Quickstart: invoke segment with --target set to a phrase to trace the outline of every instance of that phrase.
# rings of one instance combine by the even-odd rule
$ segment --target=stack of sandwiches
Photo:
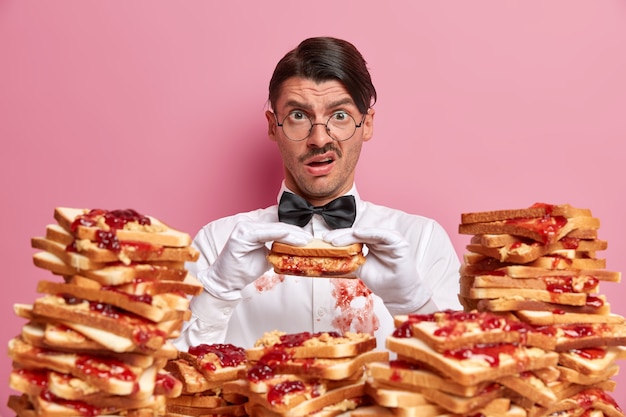
[[[352,417],[371,416],[526,416],[531,417],[554,416],[623,416],[623,412],[608,393],[616,389],[611,377],[618,372],[617,360],[625,358],[626,330],[623,317],[612,313],[604,295],[599,293],[599,282],[619,282],[621,274],[605,270],[605,260],[595,256],[608,245],[597,237],[599,222],[589,210],[563,205],[538,204],[525,209],[470,213],[463,214],[459,232],[473,235],[461,269],[460,299],[465,311],[443,311],[432,314],[395,316],[395,332],[387,338],[387,348],[397,355],[394,360],[368,364],[367,394],[375,401],[375,406],[352,413]]]
[[[247,365],[246,352],[243,348],[228,344],[203,344],[196,346],[190,347],[187,352],[180,351],[176,359],[169,360],[165,368],[173,376],[182,382],[182,391],[180,396],[166,399],[166,417],[201,416],[210,415],[241,416],[246,414],[243,404],[247,401],[247,397],[234,393],[224,392],[223,387],[225,383],[239,379],[242,372],[246,370]]]
[[[190,246],[191,240],[188,235],[172,228],[153,217],[140,214],[133,210],[88,210],[58,207],[53,214],[57,223],[47,226],[45,237],[32,238],[32,246],[39,250],[34,256],[34,264],[53,273],[54,279],[38,282],[37,291],[42,295],[31,304],[15,304],[14,309],[17,315],[27,320],[20,334],[9,341],[9,355],[13,362],[9,386],[22,394],[9,397],[9,406],[20,417],[36,415],[54,417],[97,415],[151,416],[164,413],[167,398],[180,396],[183,384],[164,369],[167,361],[177,357],[177,351],[170,339],[178,336],[183,322],[189,317],[189,297],[202,292],[202,285],[183,268],[186,261],[195,261],[200,254]]]
[[[554,372],[548,371],[557,365],[558,354],[552,351],[554,339],[542,330],[536,330],[517,321],[488,312],[444,311],[426,315],[395,316],[396,330],[386,340],[388,349],[397,354],[397,358],[385,363],[375,363],[368,365],[369,377],[367,391],[377,404],[391,409],[394,415],[409,416],[471,415],[510,416],[525,415],[524,411],[504,396],[506,387],[525,395],[532,392],[544,404],[552,399],[544,397],[542,389],[549,380],[554,378]]]
[[[506,395],[534,416],[554,414],[575,415],[573,410],[581,408],[581,401],[591,410],[600,410],[606,415],[623,415],[607,391],[614,391],[615,382],[610,379],[618,370],[615,360],[625,358],[626,328],[623,317],[612,313],[605,296],[599,292],[599,282],[620,282],[620,273],[605,270],[605,260],[597,256],[598,252],[607,248],[607,242],[598,239],[599,220],[593,217],[590,210],[575,208],[569,205],[536,204],[526,209],[479,212],[462,214],[459,233],[472,235],[461,271],[460,299],[465,309],[499,313],[554,335],[554,351],[558,356],[558,362],[552,369],[557,371],[555,379],[548,382],[543,392],[553,401],[541,401],[536,397],[515,392],[504,382]]]
[[[376,340],[373,336],[359,333],[348,333],[341,335],[334,333],[307,333],[287,334],[283,332],[276,331],[267,333],[257,341],[255,347],[247,350],[246,354],[248,363],[246,371],[242,372],[239,379],[223,384],[224,394],[246,396],[245,411],[250,416],[275,417],[281,416],[298,417],[313,415],[324,417],[331,417],[363,405],[367,398],[365,392],[365,365],[371,362],[388,360],[388,353],[375,350]]]

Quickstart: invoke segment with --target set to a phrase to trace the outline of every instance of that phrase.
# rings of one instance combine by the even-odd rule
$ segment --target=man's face
[[[318,83],[308,79],[293,77],[284,82],[274,110],[266,112],[269,138],[277,143],[284,165],[286,186],[315,205],[322,205],[347,192],[353,185],[355,170],[360,154],[362,143],[370,139],[373,133],[373,120],[374,110],[370,109],[362,124],[350,139],[343,141],[335,141],[328,134],[323,125],[335,114],[342,112],[349,114],[359,124],[363,118],[343,84],[335,80]],[[282,128],[276,125],[292,112],[301,117],[306,116],[313,122],[321,125],[314,125],[310,134],[305,140],[293,141],[286,137]]]

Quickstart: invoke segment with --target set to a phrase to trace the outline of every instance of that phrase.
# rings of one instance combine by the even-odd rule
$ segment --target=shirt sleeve
[[[217,343],[223,343],[229,322],[233,312],[240,300],[227,301],[218,299],[204,290],[202,293],[192,298],[190,303],[191,317],[183,326],[180,336],[173,340],[173,344],[180,350],[186,351],[190,346],[196,346],[202,343],[210,344]],[[198,233],[192,242],[192,246],[199,250],[200,254],[197,261],[187,263],[186,267],[189,273],[202,281],[201,276],[215,261],[224,243],[224,233],[216,233],[215,224],[210,224],[203,227]]]
[[[179,337],[173,340],[173,344],[181,351],[187,351],[189,347],[196,346],[203,343],[210,344],[219,343],[223,343],[225,339],[228,325],[232,313],[239,301],[225,301],[216,298],[204,290],[201,294],[193,297],[190,304],[191,316],[188,322],[184,323],[183,328]]]
[[[443,227],[435,221],[431,220],[429,233],[421,234],[424,241],[419,244],[419,260],[418,264],[421,270],[421,275],[433,291],[432,301],[425,306],[439,310],[452,309],[457,310],[462,308],[458,298],[459,288],[459,278],[460,262],[449,236]]]

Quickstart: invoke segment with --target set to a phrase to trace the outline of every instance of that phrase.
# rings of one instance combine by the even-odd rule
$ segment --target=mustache
[[[338,158],[342,158],[342,152],[339,148],[335,146],[334,142],[331,142],[324,145],[323,147],[310,149],[306,154],[300,157],[300,162],[303,162],[308,159],[320,155],[322,155],[328,152],[334,152]]]

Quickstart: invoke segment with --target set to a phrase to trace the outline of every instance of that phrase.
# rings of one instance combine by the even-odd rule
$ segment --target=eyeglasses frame
[[[313,123],[310,117],[306,116],[309,121],[311,125],[309,132],[304,138],[300,139],[293,139],[288,136],[284,130],[283,126],[285,121],[291,112],[288,113],[283,120],[283,123],[279,123],[276,112],[271,112],[274,114],[277,126],[280,127],[283,133],[288,140],[295,142],[302,142],[310,137],[314,126],[319,125],[324,126],[327,134],[331,139],[337,142],[343,142],[348,140],[352,138],[356,132],[358,128],[362,127],[367,114],[363,114],[360,123],[357,124],[356,121],[352,115],[346,112],[343,112],[351,118],[352,118],[355,123],[355,128],[353,133],[348,138],[340,140],[334,138],[330,133],[330,129],[328,128],[328,124],[335,113],[329,117],[326,123]]]

